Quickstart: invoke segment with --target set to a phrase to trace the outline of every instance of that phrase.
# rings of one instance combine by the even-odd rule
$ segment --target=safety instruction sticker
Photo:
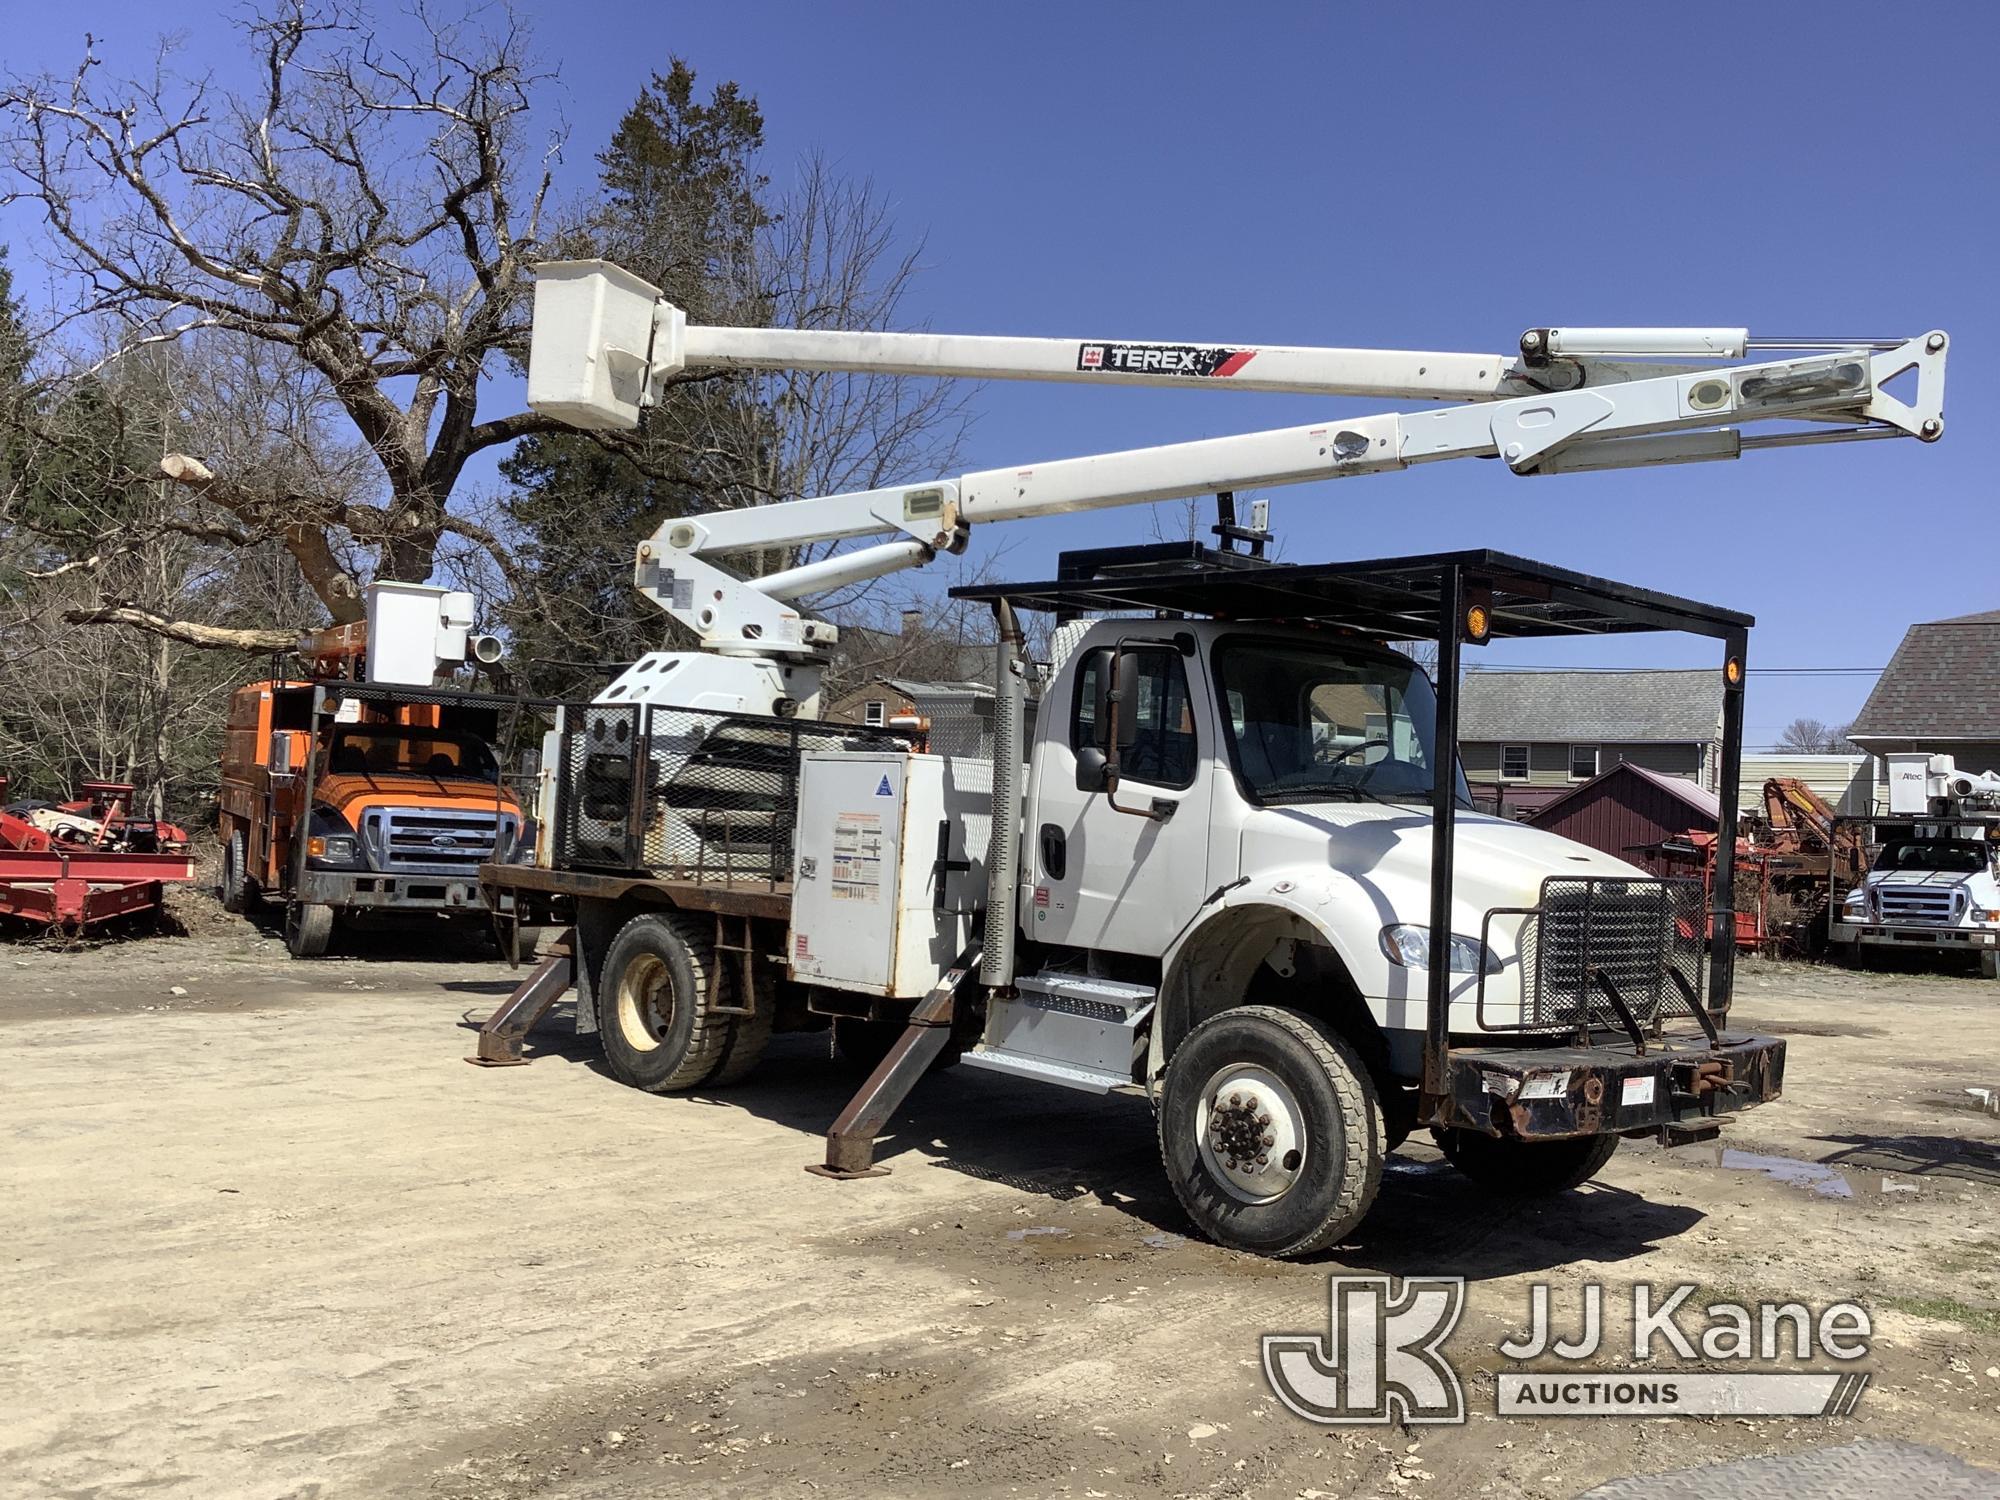
[[[1559,1098],[1566,1094],[1571,1074],[1568,1070],[1532,1076],[1524,1081],[1519,1092],[1520,1099]]]
[[[889,776],[885,773],[881,778],[874,795],[881,797],[893,798],[895,794]]]
[[[1651,1075],[1639,1076],[1628,1076],[1621,1081],[1621,1106],[1647,1105],[1653,1103],[1655,1096],[1655,1078]]]
[[[831,899],[868,902],[880,901],[883,874],[883,829],[880,815],[873,813],[841,813],[834,823],[830,880]]]

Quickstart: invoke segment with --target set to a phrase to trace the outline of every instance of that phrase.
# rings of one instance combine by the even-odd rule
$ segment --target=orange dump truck
[[[533,832],[516,797],[505,787],[492,745],[510,700],[437,690],[342,681],[267,680],[240,688],[232,699],[223,748],[219,800],[223,904],[242,912],[264,899],[285,902],[287,946],[296,958],[323,954],[338,923],[396,918],[489,921],[478,878],[481,863],[523,860],[531,851]]]

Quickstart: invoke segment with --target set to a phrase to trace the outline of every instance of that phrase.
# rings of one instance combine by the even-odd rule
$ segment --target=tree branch
[[[231,628],[170,619],[130,604],[111,604],[92,609],[75,609],[64,612],[64,622],[75,625],[118,625],[136,629],[201,649],[263,653],[291,649],[299,639],[294,631],[264,628]]]

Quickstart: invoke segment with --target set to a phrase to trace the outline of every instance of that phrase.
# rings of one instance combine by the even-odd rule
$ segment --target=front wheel
[[[1515,1196],[1538,1196],[1567,1191],[1595,1177],[1614,1155],[1619,1138],[1613,1134],[1544,1141],[1524,1141],[1499,1138],[1459,1129],[1433,1129],[1433,1136],[1448,1161],[1460,1172],[1489,1191]]]
[[[334,927],[334,908],[327,904],[294,901],[286,907],[285,938],[288,950],[294,958],[304,959],[322,956],[328,950]]]
[[[1988,948],[1980,952],[1980,977],[1990,980],[2000,980],[2000,950]]]
[[[1384,1152],[1382,1111],[1367,1070],[1347,1043],[1304,1014],[1266,1005],[1227,1010],[1201,1023],[1178,1045],[1165,1072],[1158,1118],[1162,1162],[1180,1203],[1202,1233],[1222,1245],[1260,1255],[1294,1258],[1322,1250],[1345,1236],[1366,1217],[1380,1184]]]

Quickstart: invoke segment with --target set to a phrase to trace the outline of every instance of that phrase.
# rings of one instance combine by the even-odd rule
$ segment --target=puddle
[[[1725,1169],[1761,1171],[1774,1180],[1805,1188],[1821,1196],[1850,1199],[1855,1196],[1854,1186],[1842,1173],[1823,1164],[1726,1148],[1718,1148],[1715,1164]]]
[[[1149,1248],[1161,1250],[1178,1249],[1188,1243],[1186,1236],[1174,1233],[1161,1231],[1141,1237],[1141,1244]]]
[[[1827,1164],[1724,1147],[1711,1147],[1706,1157],[1706,1164],[1730,1170],[1759,1171],[1771,1179],[1831,1199],[1853,1199],[1860,1196],[1918,1195],[1920,1184],[1899,1174],[1860,1167],[1844,1170]]]
[[[1446,1169],[1447,1163],[1441,1159],[1416,1160],[1392,1156],[1383,1161],[1383,1174],[1424,1175],[1434,1174]]]
[[[1070,1230],[1055,1226],[1031,1226],[1007,1230],[1006,1238],[1011,1241],[1022,1242],[1031,1238],[1046,1237],[1069,1238]]]

